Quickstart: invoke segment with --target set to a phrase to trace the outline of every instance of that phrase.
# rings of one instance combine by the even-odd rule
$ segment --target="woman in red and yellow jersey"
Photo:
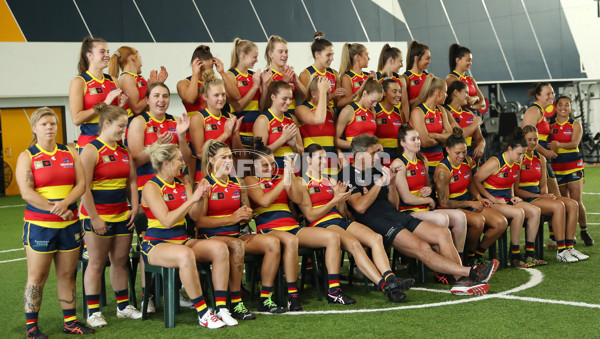
[[[306,97],[306,88],[299,80],[294,70],[294,68],[287,63],[288,57],[287,41],[279,36],[272,35],[269,37],[265,52],[265,57],[269,71],[272,74],[270,80],[263,84],[263,90],[261,93],[261,102],[265,103],[264,108],[268,108],[268,98],[270,95],[268,89],[270,84],[275,81],[283,81],[289,84],[292,91],[292,100],[288,108],[288,113],[293,114],[296,106],[296,94],[301,98]]]
[[[547,177],[545,172],[546,168],[546,159],[535,150],[538,144],[538,138],[537,129],[531,125],[527,125],[523,129],[528,146],[524,159],[521,164],[521,169],[515,185],[515,193],[526,201],[540,208],[542,215],[551,217],[552,221],[554,237],[557,244],[557,259],[562,262],[574,262],[590,258],[574,248],[574,238],[577,226],[579,208],[577,202],[572,199],[564,197],[557,197],[551,193],[547,193]]]
[[[266,145],[273,151],[277,165],[277,173],[282,175],[284,167],[283,161],[284,157],[295,153],[302,154],[303,150],[301,134],[299,133],[297,118],[288,112],[290,105],[293,100],[292,88],[289,84],[280,80],[270,82],[268,89],[268,95],[266,104],[270,107],[256,119],[253,129],[254,138],[259,137],[263,140],[267,140]]]
[[[377,127],[375,134],[378,139],[378,143],[382,145],[384,151],[387,155],[387,161],[385,158],[383,164],[387,166],[395,159],[399,157],[398,150],[398,130],[401,125],[405,121],[398,106],[401,101],[401,88],[397,81],[391,78],[386,78],[381,81],[382,88],[384,93],[381,101],[375,106],[375,116]]]
[[[376,73],[377,80],[383,85],[383,81],[387,78],[392,79],[398,83],[400,99],[394,106],[398,108],[401,112],[403,121],[408,121],[409,119],[410,108],[406,83],[406,78],[398,74],[401,67],[403,67],[402,53],[398,48],[392,47],[388,44],[385,44],[381,50],[378,65],[378,70]]]
[[[482,197],[472,179],[475,167],[474,163],[467,154],[467,143],[460,128],[454,127],[452,135],[446,140],[446,150],[448,154],[437,166],[434,174],[437,196],[440,208],[449,209],[460,209],[465,215],[467,219],[467,255],[465,259],[468,267],[477,261],[481,261],[484,253],[504,232],[508,225],[506,218],[491,207],[492,203],[489,199]]]
[[[214,140],[210,140],[205,143],[202,155],[203,172],[207,175],[202,181],[202,185],[206,184],[210,187],[208,199],[198,205],[198,215],[195,219],[199,237],[221,241],[228,245],[230,253],[230,280],[231,302],[233,310],[233,316],[238,319],[246,320],[255,318],[245,307],[241,298],[241,284],[244,253],[254,254],[263,256],[261,271],[262,289],[258,307],[258,311],[274,313],[285,313],[285,308],[278,306],[271,298],[271,291],[280,262],[281,252],[281,245],[279,239],[267,234],[250,234],[242,233],[242,224],[247,224],[252,218],[252,210],[245,191],[243,182],[233,175],[233,156],[229,147],[224,143]]]
[[[262,90],[266,90],[266,84],[272,75],[268,72],[261,72],[260,68],[256,73],[250,70],[256,64],[258,56],[258,48],[252,41],[236,38],[234,41],[234,47],[232,53],[231,66],[226,75],[235,85],[237,89],[237,96],[234,90],[232,94],[228,93],[228,100],[235,115],[239,119],[243,118],[239,134],[240,134],[243,147],[248,148],[252,148],[252,131],[254,123],[260,112],[260,102]]]
[[[93,107],[100,114],[99,125],[99,136],[84,147],[81,154],[86,180],[86,191],[82,198],[81,219],[85,233],[84,238],[89,257],[84,279],[86,300],[88,307],[88,324],[93,327],[107,326],[107,324],[101,312],[99,302],[100,298],[101,278],[110,254],[111,270],[111,282],[117,301],[117,316],[121,318],[140,319],[142,315],[134,306],[129,304],[128,291],[127,268],[131,246],[134,219],[138,212],[139,204],[135,168],[128,151],[121,143],[122,137],[127,125],[127,113],[124,109],[103,103],[98,103]],[[131,211],[128,206],[128,200],[131,206]]]
[[[202,79],[202,75],[205,71],[210,70],[214,67],[214,58],[208,46],[200,45],[194,51],[191,59],[192,75],[182,80],[177,83],[177,91],[187,112],[190,117],[204,108],[205,104],[203,101],[200,91],[203,83]]]
[[[414,40],[409,45],[407,53],[406,72],[402,75],[405,79],[406,85],[405,91],[407,91],[409,103],[411,109],[417,105],[415,103],[420,94],[422,88],[428,75],[426,70],[431,62],[431,54],[430,49],[427,45],[419,43],[418,41]]]
[[[483,95],[479,89],[474,78],[465,74],[470,70],[473,58],[471,51],[466,47],[455,43],[450,46],[449,51],[449,60],[450,72],[446,77],[445,81],[448,86],[455,81],[461,81],[467,85],[468,92],[466,108],[470,110],[475,110],[485,108],[486,104]]]
[[[298,246],[313,248],[325,248],[325,263],[329,273],[339,272],[340,264],[340,239],[336,233],[322,229],[315,229],[307,227],[300,228],[288,205],[290,199],[297,203],[302,203],[302,187],[297,184],[293,173],[294,163],[289,157],[285,159],[285,167],[283,176],[273,174],[276,167],[275,160],[270,149],[262,144],[260,139],[256,141],[255,152],[251,154],[254,161],[254,175],[245,178],[248,189],[248,193],[254,213],[258,233],[271,235],[277,237],[283,246],[282,258],[288,294],[288,311],[300,311],[302,307],[299,299],[297,287],[298,263]]]
[[[309,95],[304,103],[296,107],[295,115],[301,125],[300,130],[303,141],[304,148],[314,143],[321,145],[328,154],[328,164],[325,170],[326,174],[337,174],[338,171],[336,159],[337,154],[335,144],[335,124],[332,109],[327,105],[327,101],[329,90],[329,81],[326,77],[314,76],[308,87]]]
[[[223,142],[230,147],[237,149],[241,148],[241,143],[239,131],[242,120],[230,115],[224,108],[226,103],[226,92],[223,80],[216,78],[213,72],[207,72],[203,73],[204,85],[201,90],[203,99],[207,107],[191,117],[189,130],[190,134],[193,154],[196,158],[201,151],[205,142],[212,139]],[[197,159],[196,164],[194,182],[197,184],[205,176],[202,171],[201,161]]]
[[[475,163],[482,157],[485,147],[485,140],[481,132],[480,127],[483,123],[482,119],[469,110],[464,108],[467,104],[468,92],[467,84],[461,81],[454,81],[448,85],[446,101],[443,108],[452,127],[460,127],[463,131],[463,135],[466,135],[467,151],[467,155],[472,158]]]
[[[192,218],[196,217],[196,206],[208,199],[209,185],[202,184],[194,192],[189,181],[179,175],[185,165],[181,151],[174,144],[153,143],[145,148],[156,174],[144,186],[141,204],[148,218],[148,229],[141,244],[142,256],[146,264],[179,269],[180,279],[198,313],[199,324],[210,329],[237,325],[237,321],[231,317],[229,312],[217,295],[217,291],[227,288],[229,261],[227,246],[220,242],[211,240],[188,239],[188,235],[185,225],[185,216],[189,213]],[[200,284],[196,261],[211,261],[213,265],[213,274],[219,276],[215,280],[216,316],[206,305]]]
[[[145,147],[155,142],[164,143],[172,143],[178,145],[183,155],[186,162],[190,160],[191,154],[190,147],[186,141],[185,134],[189,126],[189,118],[185,113],[181,119],[174,117],[166,112],[169,106],[170,98],[170,93],[168,87],[163,83],[156,82],[149,85],[147,93],[147,97],[148,111],[141,114],[133,119],[130,125],[128,135],[128,145],[131,155],[135,161],[138,186],[138,190],[141,191],[144,185],[155,173],[148,155],[144,150]]]
[[[72,80],[69,89],[69,108],[73,123],[81,128],[81,133],[77,141],[77,149],[81,148],[98,136],[98,113],[93,108],[96,103],[103,102],[110,104],[122,106],[127,102],[127,95],[119,88],[117,80],[107,74],[103,74],[103,69],[109,66],[110,55],[106,41],[99,39],[94,39],[90,37],[86,37],[82,43],[78,67],[79,75]]]
[[[363,134],[375,135],[377,127],[375,116],[372,110],[382,99],[383,95],[383,90],[378,81],[373,78],[369,77],[362,85],[361,89],[356,94],[356,100],[345,107],[339,114],[336,124],[336,146],[343,151],[349,151],[351,142],[354,137]]]
[[[555,152],[557,156],[552,162],[552,167],[556,173],[561,195],[572,199],[578,202],[579,206],[579,215],[580,235],[586,246],[592,246],[594,241],[587,231],[587,219],[586,210],[582,200],[584,169],[583,162],[578,147],[582,137],[582,128],[580,123],[572,118],[571,113],[571,101],[569,97],[560,96],[556,103],[556,115],[550,122],[549,148]]]
[[[348,43],[343,45],[340,68],[340,79],[341,87],[347,92],[337,100],[337,108],[343,108],[357,100],[357,93],[362,87],[369,76],[369,73],[362,70],[368,66],[369,58],[367,49],[364,45],[357,43],[352,44]]]
[[[27,258],[27,280],[24,296],[27,338],[48,338],[38,327],[38,313],[41,307],[43,291],[53,260],[57,278],[58,296],[64,316],[64,332],[87,334],[94,333],[93,329],[87,328],[76,320],[75,276],[81,241],[81,228],[77,211],[77,201],[85,191],[85,182],[84,171],[77,152],[73,148],[58,144],[55,140],[58,122],[57,114],[47,106],[36,110],[31,116],[30,122],[34,136],[29,148],[21,153],[17,161],[16,178],[22,197],[27,203],[24,220],[23,242]]]
[[[429,75],[426,80],[419,95],[414,102],[415,106],[411,112],[411,116],[410,123],[418,133],[421,139],[421,152],[429,162],[429,176],[432,181],[433,173],[437,165],[443,158],[443,151],[442,146],[451,133],[452,129],[447,117],[440,105],[442,105],[446,97],[446,85],[444,81],[438,78],[433,75]]]
[[[319,31],[314,33],[314,39],[311,45],[311,50],[314,60],[314,64],[303,70],[299,75],[299,80],[309,92],[309,86],[312,79],[315,76],[323,77],[327,79],[329,83],[329,91],[327,94],[327,100],[329,107],[334,108],[334,101],[346,94],[346,89],[342,88],[340,83],[336,80],[339,78],[339,74],[335,69],[331,68],[331,64],[334,58],[334,54],[333,45],[330,41],[326,39],[323,32]]]
[[[448,227],[451,231],[454,244],[461,257],[464,249],[467,228],[467,221],[464,213],[454,209],[436,209],[436,201],[431,197],[432,191],[431,182],[428,174],[428,161],[420,152],[421,144],[418,132],[408,124],[403,124],[398,130],[398,148],[400,156],[392,165],[398,172],[395,179],[395,185],[400,197],[399,211],[410,213],[412,217],[430,222],[443,227]]]
[[[527,144],[522,129],[517,127],[514,134],[508,141],[507,150],[501,154],[490,158],[478,169],[474,176],[474,180],[481,195],[491,201],[493,208],[510,220],[511,263],[512,267],[522,267],[527,268],[537,265],[542,265],[546,263],[535,258],[534,247],[534,242],[538,231],[541,212],[540,208],[524,201],[519,197],[515,195],[513,185],[517,179]],[[520,240],[525,217],[527,218],[526,233],[526,258],[523,260],[520,254]]]
[[[296,178],[297,191],[302,193],[300,208],[312,228],[323,228],[338,234],[342,249],[349,252],[353,257],[359,270],[382,290],[391,302],[401,302],[406,296],[403,291],[408,290],[414,283],[414,279],[404,279],[398,278],[392,273],[384,246],[382,237],[361,223],[349,221],[345,202],[352,193],[346,189],[348,185],[323,176],[322,169],[326,165],[327,157],[324,149],[319,144],[312,144],[306,148],[308,164],[307,170],[302,177]],[[338,278],[331,273],[338,271],[330,271],[328,266],[330,285],[328,296],[328,300],[335,300],[336,291],[332,282]],[[373,261],[366,254],[363,246],[370,247],[372,254]],[[344,303],[354,303],[353,298],[345,297],[349,300]]]

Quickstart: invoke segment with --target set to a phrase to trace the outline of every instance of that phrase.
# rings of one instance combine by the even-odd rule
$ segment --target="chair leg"
[[[164,319],[166,328],[174,328],[175,308],[176,303],[180,300],[176,296],[178,290],[176,286],[175,279],[176,270],[172,268],[162,268],[164,281],[165,279],[164,288]]]
[[[498,246],[500,266],[503,268],[507,268],[508,266],[508,242],[507,237],[508,229],[503,232],[503,233],[497,241],[498,242]]]
[[[137,263],[134,264],[135,259],[131,258],[131,259],[128,263],[127,267],[128,271],[129,289],[129,299],[130,303],[136,307],[137,307],[137,297],[135,287],[136,287],[135,283],[136,281],[137,267]]]
[[[544,254],[544,225],[546,221],[547,221],[545,217],[542,216],[540,220],[540,224],[537,235],[536,234],[535,245],[535,253],[537,258],[543,260]]]
[[[87,319],[88,311],[87,300],[85,292],[85,272],[87,268],[87,262],[82,260],[81,259],[78,263],[79,268],[81,271],[81,287],[82,291],[81,296],[82,294],[82,313],[83,311],[82,317],[83,319]]]
[[[144,293],[142,305],[142,320],[146,320],[147,316],[147,312],[150,295],[150,293],[148,293],[149,289],[148,289],[146,293]],[[150,284],[152,277],[152,273],[145,272],[145,280],[149,288]]]

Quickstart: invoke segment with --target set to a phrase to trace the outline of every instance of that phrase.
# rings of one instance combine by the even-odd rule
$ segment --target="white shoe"
[[[228,326],[234,326],[238,325],[238,324],[237,320],[232,317],[230,311],[226,308],[221,308],[221,310],[215,315]]]
[[[133,306],[129,305],[124,308],[126,309],[120,310],[117,306],[117,318],[136,319],[141,319],[142,317],[142,313]]]
[[[107,326],[107,323],[103,316],[101,312],[95,312],[87,318],[87,324],[91,327],[102,327]]]
[[[572,247],[566,251],[569,251],[573,257],[577,258],[580,261],[589,259],[589,256],[584,254]]]
[[[200,325],[209,329],[215,329],[223,327],[227,325],[211,312],[211,310],[207,310],[207,311],[201,319],[199,316],[199,323]]]
[[[187,308],[191,308],[195,309],[195,306],[191,299],[182,293],[182,291],[180,291],[180,295],[179,302],[180,307]]]
[[[551,250],[555,250],[557,249],[557,245],[556,241],[553,240],[549,238],[547,242],[546,247]]]
[[[573,256],[569,250],[563,250],[565,251],[558,253],[557,251],[557,258],[559,262],[563,262],[572,263],[580,261],[575,257]]]
[[[152,313],[156,313],[156,309],[155,304],[153,298],[153,296],[150,296],[147,308],[147,312],[148,314]],[[142,299],[141,308],[143,311],[144,304],[143,300]]]

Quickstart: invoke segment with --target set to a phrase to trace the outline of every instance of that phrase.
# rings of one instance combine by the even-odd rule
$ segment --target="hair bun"
[[[96,112],[100,113],[106,109],[108,105],[104,102],[99,102],[94,105],[93,108]]]
[[[314,40],[320,40],[325,39],[325,34],[321,31],[316,31],[313,36]]]
[[[459,138],[463,137],[463,131],[462,129],[458,127],[454,127],[452,131],[452,136]]]
[[[257,149],[261,148],[265,146],[262,140],[262,137],[255,137],[253,141],[254,147],[256,149]]]

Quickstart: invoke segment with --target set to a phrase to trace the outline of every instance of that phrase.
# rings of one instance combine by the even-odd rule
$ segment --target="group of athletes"
[[[142,314],[128,300],[127,269],[134,225],[147,218],[147,226],[139,229],[143,264],[178,268],[181,282],[197,312],[200,325],[209,328],[238,325],[238,321],[256,318],[244,305],[241,294],[244,254],[262,255],[260,298],[257,311],[276,313],[302,310],[298,292],[298,247],[325,248],[329,303],[354,304],[355,300],[343,292],[339,284],[341,249],[350,253],[362,273],[392,302],[401,302],[415,280],[398,278],[392,271],[386,248],[392,247],[404,255],[416,258],[433,270],[440,281],[451,284],[454,295],[480,295],[488,292],[488,282],[498,267],[498,260],[484,261],[484,252],[502,235],[510,223],[511,265],[526,268],[547,263],[535,257],[534,242],[542,216],[551,217],[551,244],[556,246],[558,262],[574,262],[589,258],[574,248],[576,227],[579,222],[581,240],[590,247],[594,242],[586,230],[586,212],[582,202],[583,166],[578,147],[582,134],[581,124],[572,118],[569,97],[555,99],[551,84],[536,84],[531,93],[535,100],[503,152],[482,162],[485,146],[477,111],[487,105],[474,79],[467,75],[473,59],[470,49],[453,43],[449,50],[449,73],[444,80],[426,72],[431,56],[429,47],[414,40],[408,47],[405,74],[398,73],[403,64],[401,51],[387,44],[381,49],[377,71],[366,72],[370,55],[363,44],[344,44],[339,72],[332,69],[333,45],[318,31],[310,48],[315,62],[298,74],[288,63],[287,43],[282,37],[270,36],[265,52],[266,70],[253,72],[260,51],[252,41],[235,39],[229,69],[202,44],[192,53],[190,76],[177,83],[177,91],[188,113],[178,118],[168,114],[170,91],[164,82],[169,75],[164,67],[145,78],[141,75],[142,58],[136,49],[124,45],[111,54],[105,41],[88,37],[82,43],[77,75],[70,84],[69,101],[72,122],[82,129],[75,148],[55,143],[58,117],[50,108],[40,108],[30,117],[34,140],[18,159],[17,180],[23,199],[27,202],[23,240],[27,254],[28,278],[25,290],[27,337],[46,338],[37,323],[44,285],[54,260],[65,333],[88,334],[107,324],[99,307],[102,271],[110,258],[110,278],[117,302],[117,318],[140,319]],[[75,273],[83,239],[89,260],[84,279],[88,314],[86,327],[75,316]],[[207,308],[200,284],[196,262],[212,263],[215,309]],[[288,305],[277,305],[270,296],[279,265],[286,275]],[[525,255],[520,254],[521,232],[525,224]],[[245,227],[253,219],[256,232]]]

